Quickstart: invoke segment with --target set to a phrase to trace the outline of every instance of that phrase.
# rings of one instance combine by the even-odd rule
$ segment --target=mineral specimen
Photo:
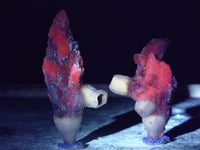
[[[78,44],[73,38],[70,27],[69,20],[65,11],[61,10],[56,16],[51,27],[50,28],[48,36],[48,46],[46,50],[46,55],[43,62],[43,71],[45,78],[45,82],[47,86],[48,91],[48,95],[51,102],[54,110],[54,114],[53,118],[56,125],[63,138],[64,144],[59,144],[57,145],[64,148],[73,146],[78,147],[82,146],[80,143],[76,143],[76,134],[78,130],[81,123],[82,115],[84,107],[90,107],[97,108],[105,104],[107,100],[107,93],[102,90],[97,90],[94,88],[90,88],[90,86],[86,85],[81,88],[80,79],[84,71],[83,66],[83,60],[80,54]],[[93,94],[91,97],[91,93]]]
[[[49,34],[48,46],[46,50],[46,56],[43,62],[43,72],[45,76],[45,82],[48,88],[49,97],[53,105],[55,115],[61,117],[66,115],[70,116],[74,116],[79,115],[82,113],[83,104],[83,100],[80,91],[80,83],[79,81],[84,69],[83,68],[83,61],[79,51],[77,42],[73,40],[73,37],[70,30],[68,17],[63,9],[56,16],[50,29]]]
[[[167,40],[158,39],[154,39],[149,42],[147,46],[143,48],[141,54],[134,55],[134,60],[137,65],[136,75],[132,78],[121,75],[115,75],[112,80],[110,86],[110,90],[118,94],[129,96],[136,100],[135,107],[136,112],[142,117],[142,120],[146,130],[147,130],[147,137],[142,140],[147,144],[153,144],[166,143],[170,139],[163,135],[165,128],[165,126],[168,121],[170,114],[170,108],[168,105],[170,101],[172,91],[176,86],[176,81],[172,74],[171,70],[168,64],[162,61],[163,55],[168,45]]]

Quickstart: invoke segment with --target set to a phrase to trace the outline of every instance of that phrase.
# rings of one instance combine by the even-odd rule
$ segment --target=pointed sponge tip
[[[131,79],[127,76],[123,75],[116,74],[118,75],[114,75],[109,86],[109,88],[112,92],[120,95],[127,96],[128,94],[128,84],[130,80]]]
[[[84,106],[87,107],[94,108],[98,108],[106,104],[107,103],[108,95],[106,91],[102,90],[98,90],[96,89],[92,86],[88,84],[83,85],[81,87],[81,91],[80,89],[84,102]]]

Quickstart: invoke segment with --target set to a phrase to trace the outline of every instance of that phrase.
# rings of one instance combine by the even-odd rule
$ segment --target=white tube
[[[127,96],[128,94],[128,84],[130,80],[131,79],[127,76],[123,75],[116,74],[118,75],[114,75],[109,86],[109,88],[112,92],[120,95]]]
[[[94,108],[98,108],[102,106],[107,103],[107,99],[108,95],[106,91],[102,90],[98,90],[91,86],[92,85],[87,84],[86,85],[82,85],[81,88],[81,93],[83,97],[84,102],[84,106],[87,107]]]

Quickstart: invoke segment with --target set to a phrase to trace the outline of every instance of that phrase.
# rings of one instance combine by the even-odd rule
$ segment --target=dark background
[[[0,67],[1,71],[0,78],[0,84],[44,84],[42,71],[41,67],[47,45],[47,36],[49,28],[57,12],[62,9],[66,10],[70,19],[73,36],[79,43],[81,54],[84,60],[84,66],[85,70],[83,78],[83,81],[89,83],[109,83],[113,75],[117,73],[133,76],[135,72],[136,66],[133,60],[133,54],[139,53],[146,44],[153,38],[168,38],[170,43],[164,59],[170,66],[180,85],[191,83],[200,83],[199,51],[200,35],[200,6],[197,1],[188,0],[164,1],[159,0],[155,1],[141,1],[127,0],[115,1],[103,0],[99,1],[91,0],[67,0],[63,1],[37,0],[9,0],[1,4],[0,14],[1,18],[0,29],[0,38],[1,44],[0,49],[1,53],[0,58]]]

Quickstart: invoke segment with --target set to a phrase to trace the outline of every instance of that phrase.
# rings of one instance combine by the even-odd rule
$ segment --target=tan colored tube
[[[106,91],[102,90],[98,90],[91,86],[92,85],[87,84],[86,85],[82,85],[81,88],[81,93],[83,97],[84,101],[84,106],[87,107],[94,108],[98,108],[102,106],[107,103],[107,99],[108,95]]]
[[[114,75],[109,86],[109,88],[112,92],[120,95],[127,96],[128,94],[128,85],[130,78],[128,76],[122,75],[116,74],[118,75]]]

